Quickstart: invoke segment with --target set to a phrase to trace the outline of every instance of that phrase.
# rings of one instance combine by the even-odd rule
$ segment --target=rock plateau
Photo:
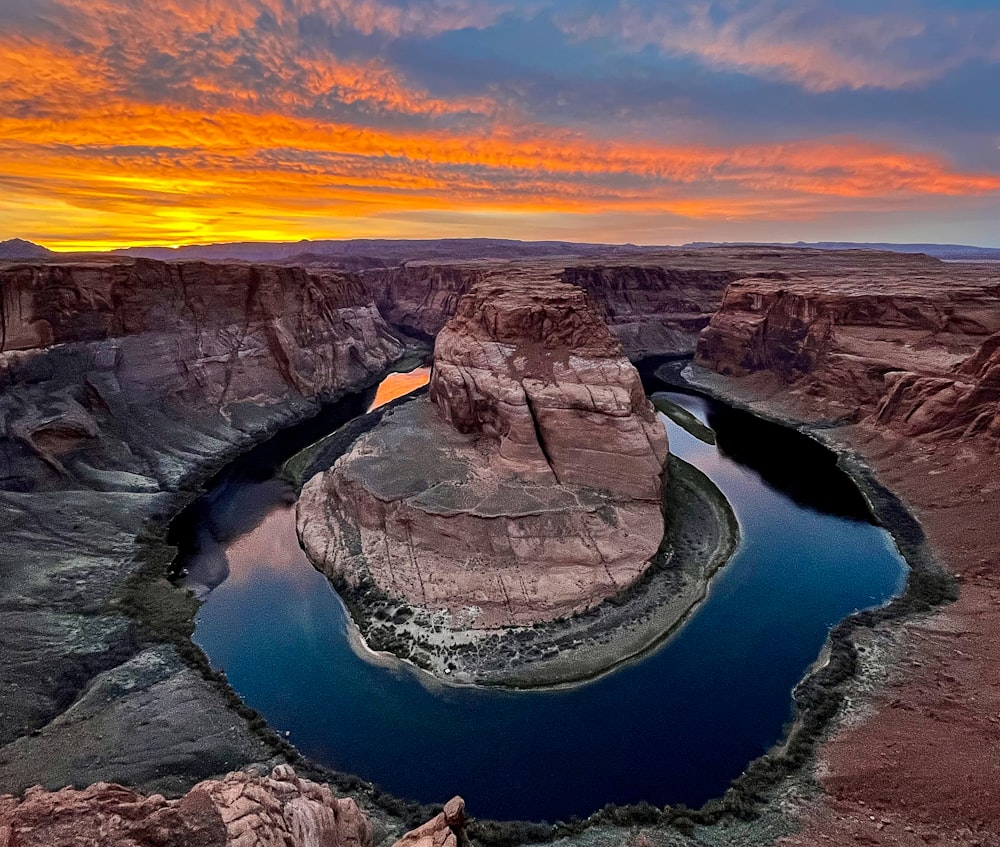
[[[975,266],[952,268],[924,256],[891,257],[866,253],[853,269],[824,268],[824,273],[801,279],[744,279],[730,285],[721,307],[699,339],[696,363],[727,376],[767,375],[791,386],[795,395],[845,420],[868,422],[903,434],[947,439],[983,435],[997,441],[1000,387],[1000,282],[995,274],[977,273]]]
[[[429,399],[414,401],[391,413],[331,468],[305,485],[298,505],[300,538],[311,559],[332,578],[356,586],[369,578],[387,595],[426,609],[448,611],[454,621],[480,628],[536,623],[586,610],[633,584],[645,570],[664,538],[661,495],[668,451],[666,435],[644,393],[637,373],[580,288],[564,284],[484,281],[472,287],[437,338]]]

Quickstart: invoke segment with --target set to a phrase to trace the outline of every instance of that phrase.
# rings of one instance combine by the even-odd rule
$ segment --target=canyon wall
[[[689,352],[694,349],[699,334],[719,307],[726,287],[740,276],[740,272],[728,270],[688,269],[664,266],[611,266],[593,265],[566,268],[560,278],[587,292],[612,330],[616,334],[631,357]]]
[[[675,353],[682,354],[693,351],[699,334],[721,302],[725,286],[742,275],[740,271],[705,267],[674,267],[672,262],[691,262],[688,253],[652,256],[644,264],[567,264],[566,260],[526,260],[517,263],[489,261],[448,265],[414,264],[395,269],[370,271],[363,275],[365,286],[391,326],[426,340],[435,336],[454,313],[460,297],[479,281],[520,279],[544,286],[559,280],[584,289],[630,357]]]
[[[182,418],[195,414],[221,419],[229,427],[261,416],[261,407],[333,397],[384,369],[403,350],[354,276],[314,275],[299,269],[243,265],[171,264],[141,260],[131,264],[14,266],[0,271],[0,354],[0,415],[0,488],[24,491],[47,485],[65,486],[68,478],[80,484],[148,490],[176,485],[184,472],[171,453],[185,446]],[[187,446],[195,446],[208,432],[198,432]]]
[[[998,392],[997,335],[1000,330],[1000,276],[993,269],[946,265],[909,268],[904,261],[894,266],[886,262],[884,277],[864,278],[863,274],[786,280],[744,279],[730,285],[720,309],[699,338],[696,363],[727,376],[767,375],[790,387],[793,395],[821,405],[827,416],[888,427],[905,434],[947,437],[996,433]]]
[[[415,264],[386,270],[368,271],[363,277],[365,287],[387,322],[394,327],[423,340],[432,340],[454,313],[459,299],[473,283],[484,277],[487,272],[477,267]]]
[[[117,779],[172,790],[225,769],[225,762],[247,762],[271,755],[231,710],[222,693],[186,666],[173,648],[149,646],[148,635],[118,610],[121,603],[135,603],[128,577],[142,567],[155,567],[141,587],[158,616],[184,615],[176,596],[161,581],[170,557],[158,539],[163,524],[206,475],[258,439],[317,410],[319,403],[370,383],[404,351],[355,277],[270,267],[142,262],[0,265],[0,605],[0,641],[9,647],[0,668],[0,755],[0,785],[13,790],[38,781],[57,785],[105,778],[110,760]],[[85,692],[103,688],[108,697],[87,699]],[[207,741],[194,741],[215,726]]]

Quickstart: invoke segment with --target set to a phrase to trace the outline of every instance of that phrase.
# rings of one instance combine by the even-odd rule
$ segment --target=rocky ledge
[[[534,624],[585,611],[634,583],[647,568],[663,537],[661,494],[668,451],[666,435],[643,391],[638,375],[581,290],[571,286],[482,283],[460,301],[456,315],[437,338],[429,399],[416,400],[388,415],[329,470],[306,484],[299,502],[299,531],[308,556],[328,575],[355,588],[370,579],[386,595],[424,609],[445,612],[456,629]]]
[[[24,847],[69,847],[77,845],[115,845],[119,847],[332,847],[373,847],[372,825],[353,799],[336,797],[327,785],[300,778],[288,764],[275,767],[268,776],[249,772],[232,772],[221,778],[205,780],[176,800],[156,794],[147,796],[117,784],[97,783],[81,790],[69,787],[53,792],[36,785],[19,798],[10,795],[0,796],[0,845]],[[450,800],[439,815],[402,837],[393,847],[455,847],[464,834],[465,806],[461,796]]]

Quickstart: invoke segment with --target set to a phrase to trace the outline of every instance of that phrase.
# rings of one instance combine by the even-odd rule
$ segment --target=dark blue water
[[[708,598],[675,637],[651,654],[596,681],[566,690],[519,692],[444,687],[414,670],[380,667],[358,658],[347,643],[345,611],[326,580],[308,564],[294,540],[294,513],[273,481],[231,485],[215,498],[256,517],[220,550],[228,561],[229,577],[210,593],[199,614],[194,638],[241,696],[305,754],[336,769],[353,772],[400,796],[435,803],[462,792],[473,815],[501,819],[554,820],[586,815],[608,803],[698,804],[720,795],[745,766],[779,740],[791,713],[791,690],[818,656],[830,626],[857,609],[881,604],[904,586],[905,566],[887,533],[862,519],[827,513],[809,505],[809,485],[822,503],[839,471],[801,466],[782,472],[798,479],[799,490],[784,493],[752,469],[668,423],[671,451],[704,471],[728,497],[741,523],[742,546],[713,582]],[[739,421],[704,399],[676,394],[671,398],[719,428],[720,445],[740,443]]]

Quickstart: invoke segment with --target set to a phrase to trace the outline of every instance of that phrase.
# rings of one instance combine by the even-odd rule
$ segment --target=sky
[[[1000,2],[994,0],[342,0],[0,0],[0,238],[22,237],[62,250],[301,238],[478,236],[652,244],[737,240],[925,241],[1000,246]]]

